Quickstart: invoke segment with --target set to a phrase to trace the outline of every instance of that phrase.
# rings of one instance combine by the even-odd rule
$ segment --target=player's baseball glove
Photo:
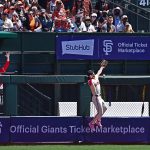
[[[102,67],[106,67],[108,65],[108,61],[106,60],[102,60],[100,64]]]

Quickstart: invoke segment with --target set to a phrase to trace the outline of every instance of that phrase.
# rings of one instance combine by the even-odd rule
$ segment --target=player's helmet
[[[94,73],[94,71],[92,70],[88,70],[87,75],[88,76],[95,74]]]

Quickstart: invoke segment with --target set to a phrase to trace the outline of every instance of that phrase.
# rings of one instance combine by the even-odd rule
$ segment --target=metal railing
[[[39,115],[44,115],[46,116],[52,114],[50,113],[51,111],[51,98],[47,96],[34,87],[28,83],[26,84],[20,84],[18,88],[19,89],[18,98],[18,107],[19,115],[36,115],[41,116]]]

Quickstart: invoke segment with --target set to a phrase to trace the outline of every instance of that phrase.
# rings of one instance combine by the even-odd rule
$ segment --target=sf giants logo
[[[110,52],[112,52],[112,48],[113,42],[110,40],[104,40],[103,43],[103,52],[105,52],[105,55],[109,55]]]

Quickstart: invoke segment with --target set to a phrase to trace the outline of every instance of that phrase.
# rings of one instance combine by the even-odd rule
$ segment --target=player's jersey
[[[96,96],[94,95],[101,95],[101,90],[100,83],[97,77],[94,78],[96,79],[92,79],[88,80],[88,84],[90,87],[92,94],[92,95]],[[92,87],[92,85],[93,85],[93,86]]]

